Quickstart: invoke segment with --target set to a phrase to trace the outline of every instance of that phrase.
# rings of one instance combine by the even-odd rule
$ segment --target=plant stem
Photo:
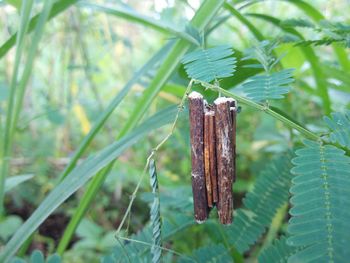
[[[189,92],[191,89],[194,82],[194,80],[191,80],[188,86],[179,106],[178,105],[178,110],[173,123],[170,131],[160,143],[153,149],[151,153],[148,157],[142,173],[137,185],[131,197],[128,207],[118,228],[116,232],[116,237],[118,237],[121,230],[125,222],[127,217],[131,210],[132,205],[136,197],[136,195],[141,185],[143,179],[146,173],[149,166],[150,160],[154,157],[156,153],[162,146],[172,135],[174,131],[180,114],[183,110],[185,101]]]
[[[285,124],[285,125],[298,131],[307,138],[318,141],[322,140],[319,136],[291,120],[285,117],[268,107],[269,106],[259,104],[252,101],[248,99],[232,93],[231,92],[224,89],[217,85],[213,85],[202,81],[196,80],[195,81],[195,82],[200,84],[204,87],[210,89],[214,91],[220,92],[226,96],[231,97],[235,99],[239,102],[243,104],[264,112]]]
[[[10,92],[8,102],[7,112],[6,119],[6,123],[4,129],[3,148],[1,154],[1,163],[0,186],[0,219],[4,212],[3,201],[4,203],[4,186],[6,177],[9,171],[9,164],[10,158],[12,151],[12,145],[13,135],[12,130],[14,110],[16,102],[16,94],[18,87],[17,83],[20,63],[24,46],[24,37],[28,29],[28,25],[31,12],[33,4],[32,0],[24,2],[21,8],[21,18],[20,25],[18,33],[18,37],[16,40],[16,52],[13,72],[10,87]]]

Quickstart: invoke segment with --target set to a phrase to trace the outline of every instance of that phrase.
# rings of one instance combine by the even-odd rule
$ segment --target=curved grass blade
[[[257,40],[262,41],[266,39],[263,34],[259,31],[259,29],[254,26],[250,21],[237,10],[235,9],[233,5],[229,3],[225,3],[224,5],[225,9],[226,9],[233,15],[243,24],[250,30]]]
[[[193,44],[199,46],[200,44],[197,39],[193,37],[189,34],[184,31],[177,30],[175,25],[168,24],[163,21],[159,21],[149,17],[143,15],[138,13],[130,8],[120,7],[115,6],[113,7],[108,7],[96,4],[85,2],[83,2],[78,5],[89,8],[93,10],[103,12],[107,14],[113,15],[127,20],[141,24],[148,28],[152,28],[162,33],[173,35],[188,41]]]
[[[50,214],[70,196],[85,184],[92,177],[99,171],[115,160],[119,156],[127,149],[133,145],[148,133],[166,124],[170,123],[177,111],[176,107],[170,107],[156,114],[127,135],[98,152],[90,157],[68,174],[58,186],[54,188],[24,224],[19,228],[15,234],[6,245],[0,256],[0,262],[8,262],[11,258],[25,241],[39,226]]]
[[[30,179],[35,175],[31,174],[25,174],[27,175],[22,175],[14,176],[7,178],[5,182],[5,193],[10,191],[11,190],[15,187],[24,182]]]

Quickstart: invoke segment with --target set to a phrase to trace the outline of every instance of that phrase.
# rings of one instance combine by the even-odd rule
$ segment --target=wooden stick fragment
[[[233,176],[233,182],[237,181],[236,180],[236,125],[237,105],[236,101],[234,99],[230,98],[230,110],[232,122],[233,132],[233,158],[234,166],[233,164],[234,169]]]
[[[210,163],[210,152],[211,144],[213,140],[212,136],[213,134],[211,133],[210,126],[213,126],[213,120],[214,112],[212,111],[207,111],[206,109],[205,113],[204,124],[204,154],[205,174],[205,178],[207,194],[208,207],[213,207],[213,195],[211,173],[211,169],[213,164]]]
[[[210,173],[212,189],[212,195],[213,203],[217,203],[219,199],[218,198],[218,192],[217,171],[216,150],[216,142],[215,121],[215,112],[213,111],[209,111],[208,114],[210,116],[209,123],[209,149],[210,169]]]
[[[217,169],[219,202],[217,203],[219,217],[221,224],[232,224],[233,202],[233,198],[232,187],[234,171],[233,138],[233,130],[232,119],[230,109],[230,100],[224,97],[220,97],[214,101],[215,109],[215,118],[216,140]]]
[[[205,175],[204,160],[204,105],[203,96],[196,92],[191,92],[188,97],[189,103],[190,130],[191,152],[192,174],[192,186],[194,206],[194,212],[197,223],[201,223],[205,221],[208,217],[208,207],[206,191]]]

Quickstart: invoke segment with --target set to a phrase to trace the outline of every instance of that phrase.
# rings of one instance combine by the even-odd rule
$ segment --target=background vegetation
[[[350,44],[349,5],[347,0],[226,1],[222,0],[73,1],[63,0],[32,1],[9,0],[0,2],[0,72],[0,125],[1,144],[0,205],[0,261],[11,261],[13,256],[34,262],[43,262],[43,254],[52,262],[147,262],[151,261],[176,262],[296,262],[344,262],[349,256],[349,238],[343,235],[349,233],[348,190],[350,135],[350,72],[349,49]],[[194,224],[191,191],[189,133],[187,111],[179,112],[176,106],[180,104],[190,80],[181,60],[186,53],[198,49],[223,45],[232,46],[237,63],[234,75],[214,83],[220,85],[222,94],[235,97],[241,107],[237,127],[237,180],[233,186],[235,212],[233,224],[227,228],[220,226],[215,216],[202,225]],[[289,87],[279,100],[274,100],[280,93],[261,96],[248,88],[255,75],[286,72]],[[192,85],[210,101],[217,97],[218,87],[199,82]],[[152,154],[156,164],[148,158],[154,148],[168,136],[177,112],[179,117],[171,137]],[[160,203],[161,235],[154,239],[154,229],[160,226],[158,203]],[[255,85],[268,93],[273,88],[258,81]],[[322,174],[323,182],[307,176],[317,173]],[[148,159],[152,165],[150,172],[144,167]],[[302,220],[311,217],[314,227]],[[315,206],[325,209],[307,213]],[[331,204],[326,207],[320,196]],[[310,189],[310,196],[305,195],[306,189]]]

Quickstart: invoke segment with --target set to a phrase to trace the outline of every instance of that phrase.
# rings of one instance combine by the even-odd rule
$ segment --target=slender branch
[[[136,186],[133,193],[132,193],[130,202],[121,222],[116,232],[116,238],[118,238],[120,232],[131,210],[131,208],[136,197],[136,195],[141,185],[141,184],[149,166],[150,160],[154,157],[156,153],[165,142],[170,138],[174,131],[180,114],[183,110],[185,101],[189,92],[190,91],[195,80],[191,80],[183,96],[179,106],[178,105],[178,110],[173,123],[170,131],[160,143],[153,149],[151,153],[148,157],[142,173],[137,185]]]
[[[226,90],[217,85],[213,85],[202,81],[196,80],[195,79],[195,83],[199,83],[200,84],[204,87],[211,90],[219,92],[224,95],[235,99],[239,102],[243,104],[256,109],[262,111],[266,113],[285,124],[287,126],[298,131],[304,136],[308,138],[313,140],[320,141],[322,140],[318,135],[301,126],[293,121],[285,117],[268,107],[269,106],[259,104],[252,101],[248,99],[232,93],[232,92]]]
[[[169,252],[178,256],[185,257],[190,260],[194,262],[197,262],[191,258],[171,249],[166,248],[161,246],[156,246],[155,244],[155,247],[157,247],[165,251]],[[127,237],[118,236],[118,239],[122,239],[123,240],[132,242],[137,243],[151,247],[154,245],[143,241],[142,241],[134,239],[126,238]]]

